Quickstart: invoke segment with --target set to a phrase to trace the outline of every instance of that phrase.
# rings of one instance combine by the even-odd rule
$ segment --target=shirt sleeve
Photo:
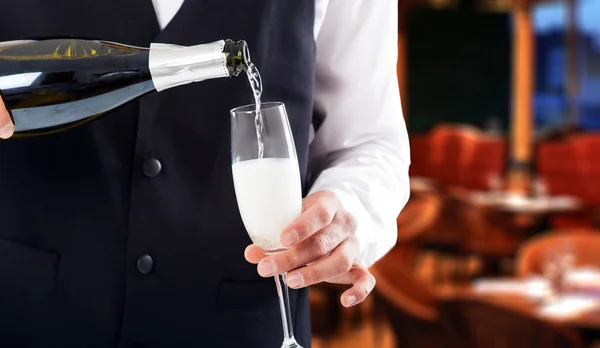
[[[312,184],[309,194],[323,189],[335,192],[345,208],[358,220],[357,234],[360,246],[360,258],[368,267],[380,259],[395,245],[397,238],[396,218],[408,200],[410,192],[408,172],[410,157],[408,137],[402,111],[397,76],[397,44],[398,12],[397,1],[387,0],[330,0],[323,23],[316,39],[317,50],[316,67],[314,138],[310,147],[309,171]]]

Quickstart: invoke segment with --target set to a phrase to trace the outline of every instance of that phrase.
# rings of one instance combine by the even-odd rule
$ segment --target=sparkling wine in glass
[[[231,110],[231,129],[232,171],[237,203],[243,222],[251,240],[268,256],[286,250],[280,241],[280,236],[284,229],[302,213],[302,197],[300,173],[292,134],[284,103],[277,102],[261,103],[259,107],[255,104],[239,107]],[[274,276],[278,294],[284,334],[282,348],[302,348],[296,341],[293,334],[286,274]]]

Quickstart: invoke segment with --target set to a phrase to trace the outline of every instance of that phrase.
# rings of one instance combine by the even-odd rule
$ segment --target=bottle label
[[[154,43],[150,45],[149,62],[149,68],[156,91],[160,91],[180,85],[191,83],[213,78],[228,77],[229,73],[226,63],[226,57],[223,51],[225,44],[224,39],[216,42],[192,46],[182,46],[170,44]]]

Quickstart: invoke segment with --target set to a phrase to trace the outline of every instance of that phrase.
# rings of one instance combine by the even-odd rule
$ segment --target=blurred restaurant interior
[[[378,281],[374,291],[363,304],[353,309],[342,308],[338,297],[346,288],[325,283],[311,288],[312,323],[315,348],[379,348],[448,347],[505,348],[538,347],[543,348],[600,347],[600,150],[600,101],[600,0],[399,0],[398,78],[411,147],[411,198],[397,220],[399,241],[393,250],[371,268]]]

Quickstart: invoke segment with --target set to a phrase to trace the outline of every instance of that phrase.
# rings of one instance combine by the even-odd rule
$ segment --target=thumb
[[[0,99],[0,138],[5,139],[9,138],[13,135],[14,131],[14,126],[7,110],[4,103]]]

